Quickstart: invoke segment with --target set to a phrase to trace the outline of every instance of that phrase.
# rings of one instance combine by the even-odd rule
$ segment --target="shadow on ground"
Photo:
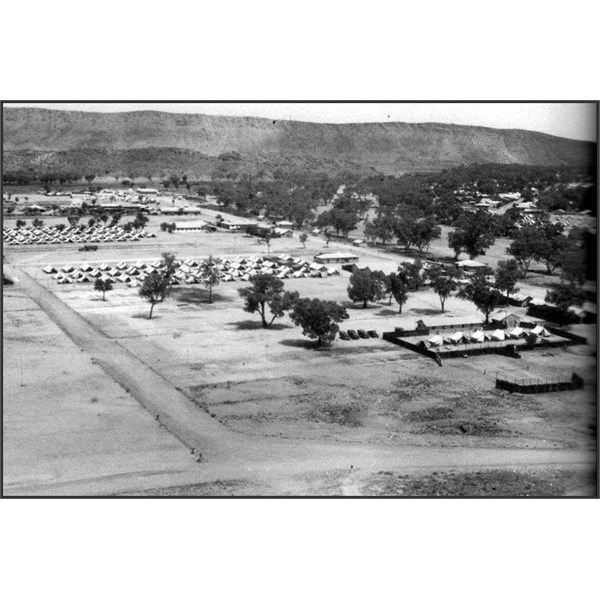
[[[285,346],[313,350],[323,349],[324,350],[329,350],[332,348],[326,347],[321,347],[319,348],[314,340],[311,340],[299,338],[291,339],[280,340],[278,343]]]
[[[196,288],[197,289],[185,289],[173,296],[177,302],[184,302],[192,304],[205,304],[210,306],[209,301],[208,303],[209,294],[208,290]],[[217,293],[213,289],[212,299],[214,303],[230,300],[227,296]]]
[[[408,311],[408,312],[420,315],[442,315],[441,310],[437,309],[426,309],[428,308],[421,309],[413,308]],[[449,316],[448,313],[444,313],[448,316]]]
[[[265,329],[266,331],[271,330],[280,330],[292,328],[292,326],[287,324],[278,323],[274,322],[273,324],[266,328],[263,327],[260,320],[246,320],[231,323],[230,324],[240,330],[250,330]]]

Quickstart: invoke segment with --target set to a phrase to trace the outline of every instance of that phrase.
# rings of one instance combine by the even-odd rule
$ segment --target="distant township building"
[[[342,252],[336,252],[334,253],[325,253],[314,256],[315,261],[322,264],[335,263],[355,263],[359,261],[359,256],[350,253]]]
[[[500,328],[511,329],[520,326],[521,318],[517,315],[501,310],[491,313],[490,317],[491,323],[495,325]]]
[[[201,209],[196,207],[160,207],[160,213],[167,215],[180,215],[197,214],[201,214]]]
[[[175,227],[176,231],[196,231],[205,230],[209,228],[209,224],[201,220],[196,221],[178,222],[175,223]]]

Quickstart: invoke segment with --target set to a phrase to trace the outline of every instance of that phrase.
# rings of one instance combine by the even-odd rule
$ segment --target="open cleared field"
[[[473,480],[462,481],[456,474],[509,465],[518,470],[539,465],[542,470],[565,462],[578,473],[576,481],[556,487],[564,494],[575,489],[589,491],[595,448],[595,340],[593,326],[577,326],[575,332],[588,337],[589,345],[557,350],[528,352],[520,361],[493,355],[443,361],[445,366],[379,339],[336,341],[331,350],[317,350],[285,316],[265,331],[257,315],[244,313],[238,291],[245,282],[223,283],[214,290],[215,304],[207,305],[207,291],[199,285],[175,287],[170,298],[155,308],[155,319],[147,320],[148,307],[134,289],[118,283],[103,302],[91,285],[58,285],[41,271],[42,266],[159,258],[161,251],[173,251],[179,259],[266,253],[266,247],[240,234],[159,233],[155,241],[108,247],[83,255],[74,248],[8,248],[9,265],[21,269],[83,318],[94,332],[119,355],[134,357],[181,396],[180,400],[216,425],[206,441],[205,462],[197,464],[187,447],[170,434],[148,413],[54,325],[18,285],[5,292],[5,434],[5,490],[43,490],[43,482],[52,482],[51,493],[98,493],[94,478],[122,477],[105,493],[230,494],[437,494],[440,488],[473,496]],[[417,319],[473,320],[477,314],[469,303],[451,297],[442,317],[437,296],[427,290],[410,296],[400,316],[395,304],[380,303],[362,310],[347,300],[348,272],[339,276],[284,281],[286,288],[307,296],[335,300],[347,306],[350,317],[341,328],[388,331],[397,326],[413,328]],[[566,393],[523,396],[494,390],[495,373],[530,372],[550,376],[557,369],[575,370],[585,378],[585,389]],[[308,258],[323,250],[323,239],[310,237],[305,250],[297,239],[275,239],[270,251]],[[359,264],[391,271],[404,257],[361,248]],[[532,484],[533,496],[549,491],[536,480],[516,477],[502,488],[509,495]],[[455,469],[435,489],[427,478],[437,469]],[[540,298],[546,290],[526,281]],[[62,424],[68,424],[69,435],[58,436]],[[482,479],[483,494],[494,485]],[[332,242],[330,249],[348,247]],[[398,476],[410,478],[398,486]]]
[[[4,291],[4,371],[3,386],[4,408],[4,491],[6,495],[28,493],[44,494],[47,487],[84,480],[98,493],[125,482],[129,485],[147,485],[151,482],[161,485],[192,480],[198,467],[186,449],[151,417],[142,407],[69,339],[34,302],[15,290]]]

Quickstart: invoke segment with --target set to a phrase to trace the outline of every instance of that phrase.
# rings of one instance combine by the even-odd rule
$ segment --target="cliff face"
[[[196,154],[199,161],[230,151],[235,151],[252,160],[258,157],[269,162],[269,156],[280,162],[287,157],[293,160],[325,161],[351,164],[392,174],[420,170],[434,170],[472,163],[515,163],[545,165],[588,165],[594,160],[595,144],[561,138],[523,130],[501,130],[488,128],[430,123],[419,124],[397,123],[329,124],[282,121],[245,117],[225,117],[202,115],[188,115],[147,111],[123,113],[94,113],[22,108],[4,108],[4,156],[14,152],[39,156],[52,154],[94,149],[112,153],[121,153],[152,148],[167,156],[180,149],[188,159]]]

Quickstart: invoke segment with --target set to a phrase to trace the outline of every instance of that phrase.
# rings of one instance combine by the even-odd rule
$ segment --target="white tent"
[[[536,326],[536,327],[532,329],[531,333],[532,333],[539,336],[546,337],[550,334],[549,333],[543,326],[539,325]]]
[[[477,331],[476,331],[470,335],[470,339],[474,342],[482,343],[485,339],[485,335],[483,330],[479,330]]]
[[[320,271],[326,269],[325,265],[318,263],[314,262],[309,265],[309,268],[312,270]]]
[[[56,269],[51,265],[47,265],[44,269],[43,267],[43,271],[48,274],[56,273]]]
[[[440,335],[436,335],[434,336],[428,340],[429,344],[436,346],[441,346],[443,343],[443,337]]]
[[[524,335],[525,333],[524,329],[520,327],[515,327],[515,328],[507,332],[507,334],[510,338],[514,338],[515,339],[520,337]]]
[[[456,332],[450,336],[449,337],[449,338],[452,342],[453,343],[457,344],[463,342],[465,337],[463,333],[463,332],[458,331],[460,332]]]
[[[491,339],[494,341],[504,341],[505,339],[505,332],[502,330],[498,329],[491,333]]]

